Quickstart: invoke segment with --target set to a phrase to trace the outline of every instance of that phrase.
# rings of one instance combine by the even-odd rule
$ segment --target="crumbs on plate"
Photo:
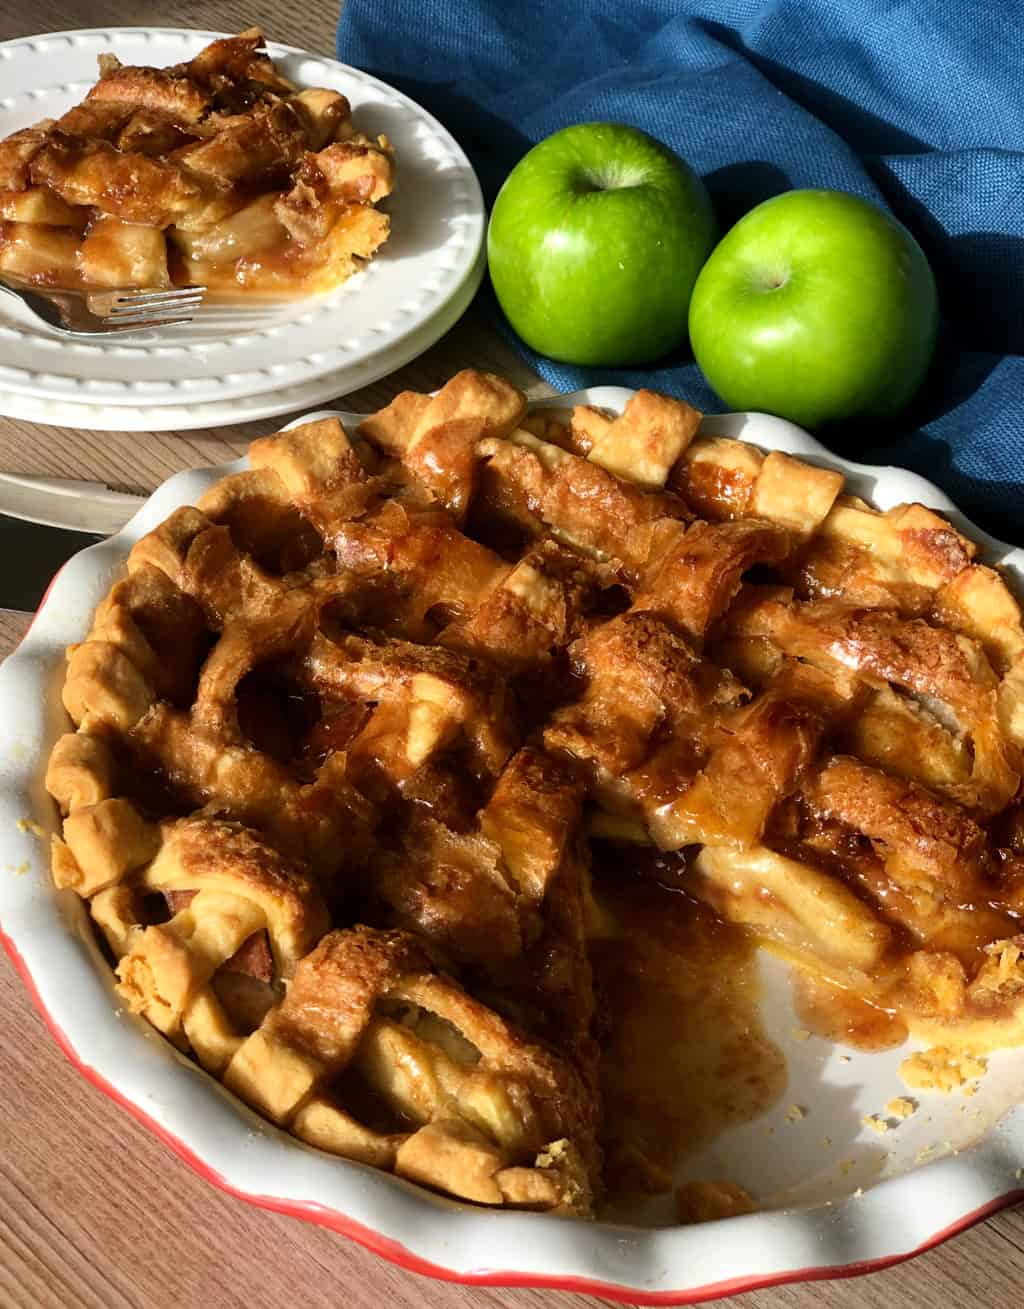
[[[899,1067],[899,1075],[908,1087],[915,1089],[934,1090],[946,1093],[960,1089],[970,1082],[983,1076],[987,1068],[986,1060],[939,1045],[928,1050],[916,1052],[904,1060]]]

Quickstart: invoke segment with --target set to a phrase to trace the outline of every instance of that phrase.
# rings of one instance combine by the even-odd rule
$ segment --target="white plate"
[[[230,400],[191,403],[126,406],[82,403],[70,400],[57,400],[0,390],[0,416],[84,430],[153,432],[212,428],[287,414],[346,395],[389,375],[421,355],[457,323],[471,303],[483,277],[485,261],[482,249],[476,265],[453,298],[423,327],[385,351],[361,363],[300,384]]]
[[[55,892],[41,841],[16,825],[26,817],[53,831],[57,817],[40,781],[49,747],[67,723],[59,698],[65,644],[81,639],[133,543],[181,504],[190,503],[235,465],[179,474],[161,487],[120,534],[75,556],[58,575],[22,645],[0,670],[0,713],[7,729],[0,753],[0,910],[4,944],[26,979],[47,1021],[74,1063],[211,1181],[246,1200],[329,1226],[416,1270],[471,1283],[557,1286],[642,1304],[690,1302],[782,1281],[866,1271],[915,1254],[1024,1193],[1018,1176],[1024,1167],[1024,1113],[1018,1106],[1024,1079],[1024,1050],[995,1053],[973,1099],[922,1092],[917,1114],[883,1139],[860,1124],[903,1090],[895,1069],[906,1048],[875,1055],[840,1051],[820,1039],[797,1040],[787,972],[777,961],[762,955],[763,1026],[788,1057],[789,1084],[781,1102],[759,1119],[728,1131],[678,1173],[684,1177],[730,1176],[761,1198],[763,1212],[698,1227],[657,1229],[482,1210],[443,1199],[384,1173],[318,1152],[269,1126],[178,1053],[143,1021],[121,1012],[81,902],[72,892]],[[837,458],[793,425],[759,414],[707,418],[703,430],[781,449],[846,472],[849,488],[884,509],[911,499],[940,508],[1024,583],[1024,552],[1001,544],[966,522],[932,484],[899,469],[862,467]],[[631,393],[620,388],[596,388],[565,399],[621,409]],[[807,1110],[800,1123],[787,1122],[786,1106],[795,1102]]]
[[[444,127],[412,100],[375,78],[329,59],[271,43],[268,47],[284,74],[300,85],[336,88],[350,98],[357,127],[372,135],[384,132],[396,147],[396,190],[383,204],[392,219],[391,237],[377,256],[335,293],[271,308],[206,307],[192,323],[126,337],[73,342],[39,322],[23,305],[6,297],[0,307],[0,391],[27,397],[126,407],[181,406],[223,402],[305,384],[342,370],[371,369],[378,378],[391,368],[378,362],[437,319],[478,273],[486,219],[479,185],[465,154]],[[111,50],[128,63],[166,65],[189,58],[219,34],[175,29],[111,28],[62,33],[0,43],[0,138],[43,117],[59,115],[82,97],[97,78],[96,55]]]

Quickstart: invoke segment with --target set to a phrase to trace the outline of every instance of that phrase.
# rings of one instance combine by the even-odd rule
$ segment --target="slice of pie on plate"
[[[392,191],[394,176],[393,152],[385,137],[371,139],[356,130],[346,96],[326,88],[298,89],[277,72],[258,28],[214,42],[188,62],[167,68],[128,67],[111,54],[100,57],[100,79],[82,102],[60,117],[22,130],[0,142],[0,273],[24,283],[66,289],[156,288],[202,283],[217,300],[249,296],[291,298],[328,291],[341,284],[387,240],[389,219],[377,204]]]

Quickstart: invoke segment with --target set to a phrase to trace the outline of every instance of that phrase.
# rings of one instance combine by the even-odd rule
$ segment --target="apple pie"
[[[53,846],[54,879],[84,897],[116,969],[119,998],[262,1115],[309,1143],[472,1202],[589,1215],[602,1188],[601,1025],[595,1002],[595,942],[613,932],[593,879],[641,874],[686,892],[799,966],[948,1047],[979,1051],[1024,1040],[1024,814],[1018,798],[1024,730],[1024,624],[1007,582],[945,518],[917,503],[881,512],[845,491],[840,473],[699,432],[700,414],[682,402],[640,390],[618,417],[588,406],[528,412],[523,396],[501,378],[464,371],[433,396],[407,392],[352,430],[324,418],[252,444],[249,470],[227,477],[137,543],[82,643],[69,649],[63,700],[74,727],[54,745],[46,781],[64,820]]]
[[[321,88],[297,89],[275,69],[258,28],[215,41],[186,63],[164,68],[124,66],[112,53],[100,56],[100,78],[83,101],[56,120],[46,120],[0,140],[0,274],[22,283],[74,290],[206,285],[212,298],[305,296],[331,290],[343,282],[388,239],[389,219],[377,205],[393,188],[393,154],[386,137],[371,139],[355,129],[348,100],[337,91]]]

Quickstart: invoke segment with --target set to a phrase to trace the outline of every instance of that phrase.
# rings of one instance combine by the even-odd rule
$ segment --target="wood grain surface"
[[[143,1128],[75,1073],[43,1026],[13,969],[3,958],[0,968],[0,1309],[277,1309],[297,1303],[308,1309],[406,1309],[426,1304],[443,1309],[574,1309],[605,1303],[594,1298],[525,1290],[466,1288],[431,1282],[395,1268],[333,1233],[247,1206],[205,1184]],[[1005,1212],[910,1263],[868,1277],[751,1292],[729,1302],[738,1309],[946,1309],[1016,1309],[1024,1300],[1024,1212]],[[123,488],[149,490],[175,470],[233,458],[253,437],[275,429],[275,420],[197,433],[133,434],[85,432],[0,420],[0,471],[98,478]],[[330,54],[337,8],[328,0],[287,5],[279,0],[38,0],[0,0],[0,40],[45,31],[112,25],[156,25],[238,30],[258,21],[273,39]],[[374,386],[345,398],[345,409],[372,409],[405,387],[432,388],[461,366],[482,366],[504,373],[534,395],[547,390],[485,323],[471,314],[419,360]],[[0,610],[0,656],[8,653],[27,626],[29,616]]]

